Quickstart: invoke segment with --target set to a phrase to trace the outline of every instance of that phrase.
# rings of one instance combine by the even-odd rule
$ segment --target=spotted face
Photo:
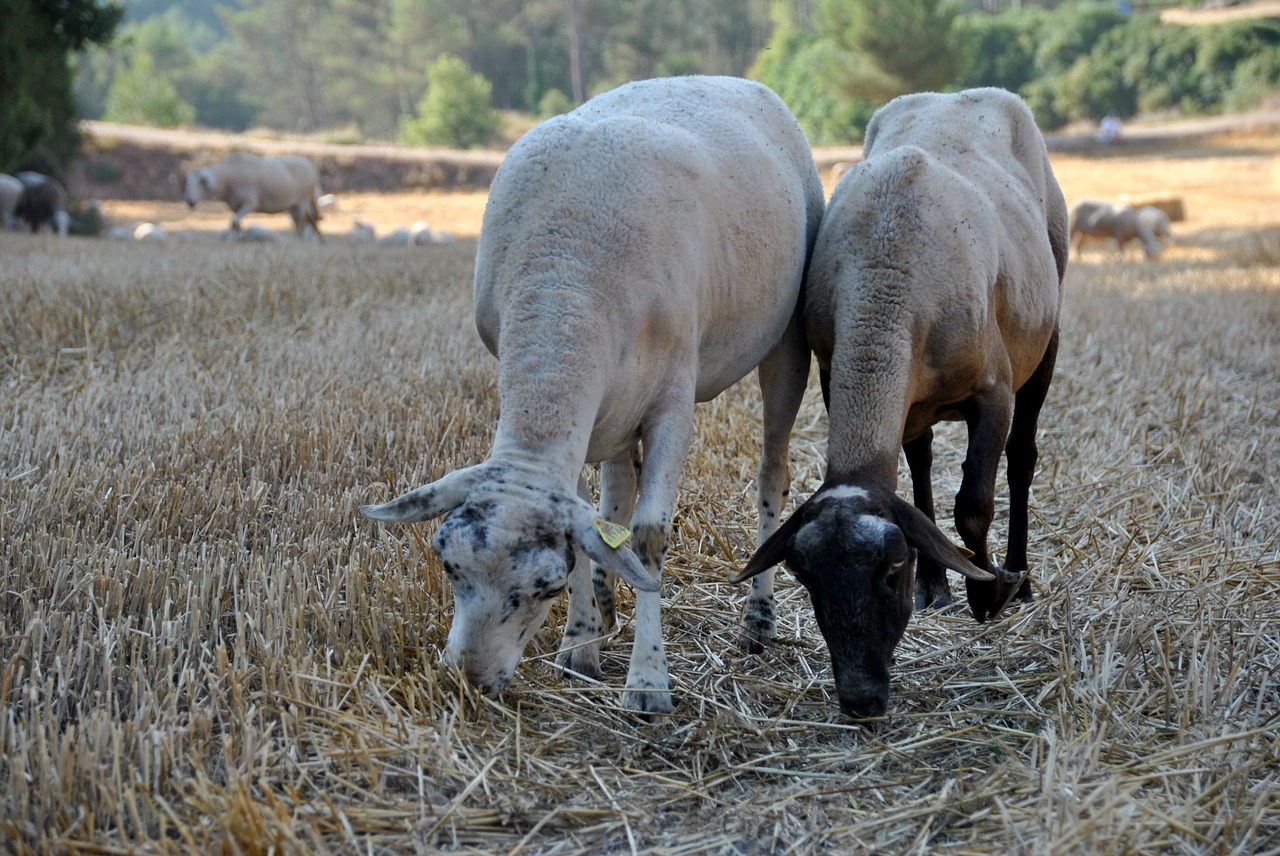
[[[435,538],[434,547],[441,558],[454,594],[455,612],[444,659],[462,667],[469,681],[488,693],[497,693],[510,679],[526,645],[545,620],[552,601],[565,587],[580,550],[604,569],[642,591],[658,591],[659,585],[628,547],[607,545],[596,527],[597,511],[576,495],[546,484],[546,475],[529,466],[488,462],[454,472],[381,505],[363,505],[361,513],[372,520],[412,523],[447,515]]]
[[[557,528],[553,514],[525,505],[508,506],[490,500],[468,501],[447,515],[433,542],[452,588],[455,609],[445,659],[462,667],[469,681],[486,693],[496,693],[509,681],[528,642],[544,622],[554,598],[565,588],[576,558],[573,544],[563,524]]]
[[[887,706],[892,655],[903,635],[911,615],[914,593],[914,554],[900,528],[867,506],[866,500],[817,498],[806,521],[795,534],[786,556],[788,567],[808,590],[820,628],[830,652],[837,693],[843,711],[854,718],[883,716]]]

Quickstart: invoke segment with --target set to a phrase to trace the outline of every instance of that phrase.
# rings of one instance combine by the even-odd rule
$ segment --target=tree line
[[[237,131],[255,127],[322,135],[335,140],[396,139],[411,144],[478,146],[500,143],[503,110],[544,119],[627,80],[688,73],[741,75],[764,81],[787,101],[816,145],[857,142],[873,109],[902,92],[996,84],[1024,95],[1047,131],[1073,120],[1150,111],[1200,113],[1252,107],[1280,87],[1280,23],[1264,19],[1195,28],[1161,24],[1156,9],[1134,13],[1127,4],[1094,0],[1032,3],[991,0],[118,0],[0,0],[21,12],[13,20],[43,36],[63,57],[60,69],[28,73],[26,88],[65,89],[74,75],[74,104],[87,117],[156,125],[194,124]],[[0,169],[39,144],[42,132],[0,142]],[[56,126],[75,110],[69,95],[49,99],[38,92],[26,103],[59,105],[40,127]],[[14,136],[6,121],[0,135]]]

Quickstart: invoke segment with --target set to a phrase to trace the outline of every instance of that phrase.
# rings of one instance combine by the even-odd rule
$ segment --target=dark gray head
[[[913,608],[915,553],[916,549],[973,579],[994,579],[991,575],[968,562],[927,517],[889,490],[837,484],[825,485],[767,540],[735,580],[742,581],[783,560],[809,592],[818,623],[830,652],[835,683],[842,710],[853,718],[879,717],[887,711],[889,671],[894,651],[904,633]]]

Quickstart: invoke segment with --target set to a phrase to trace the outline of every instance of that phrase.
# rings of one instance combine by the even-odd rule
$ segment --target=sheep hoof
[[[950,590],[944,579],[940,587],[926,586],[919,586],[916,591],[915,600],[916,611],[922,611],[932,609],[939,610],[945,608],[953,602]]]
[[[557,654],[555,661],[556,666],[567,678],[575,678],[579,677],[596,680],[604,676],[600,663],[600,649],[598,645],[582,645],[571,650],[562,651]]]
[[[998,567],[993,564],[991,570],[998,578],[994,581],[980,582],[966,579],[966,590],[971,610],[976,620],[980,623],[998,617],[1011,600],[1016,598],[1025,602],[1029,601],[1031,593],[1027,573],[1010,571]]]
[[[622,706],[646,722],[652,722],[656,715],[673,713],[674,707],[670,690],[647,689],[627,689],[624,693],[622,699]]]
[[[774,627],[770,627],[766,629],[759,626],[747,626],[742,629],[738,639],[738,647],[745,653],[751,655],[760,655],[773,646]]]

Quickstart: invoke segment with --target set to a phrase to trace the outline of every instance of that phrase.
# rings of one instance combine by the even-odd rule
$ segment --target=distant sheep
[[[970,608],[979,622],[998,615],[1010,597],[1031,598],[1027,569],[1027,498],[1036,460],[1036,423],[1054,371],[1067,246],[1067,210],[1031,112],[1020,97],[990,87],[951,94],[926,93],[899,97],[875,113],[866,131],[865,160],[846,175],[831,197],[810,263],[805,296],[806,332],[818,363],[830,428],[824,484],[759,549],[736,579],[748,579],[784,561],[807,589],[830,653],[839,705],[852,717],[878,717],[887,709],[890,661],[915,605],[925,608],[950,602],[944,568],[966,576]],[[961,488],[955,499],[955,524],[971,558],[951,543],[935,523],[931,482],[933,424],[952,419],[966,419],[970,432]],[[987,546],[1000,453],[1007,453],[1010,512],[1006,570],[998,568]],[[914,490],[914,506],[897,495],[899,450],[905,451]]]
[[[423,221],[418,221],[408,228],[400,227],[377,241],[380,245],[395,246],[424,246],[435,242],[430,225]]]
[[[230,227],[237,234],[242,231],[241,221],[247,215],[254,212],[273,214],[288,211],[299,236],[319,236],[318,223],[320,218],[318,202],[321,195],[318,171],[309,159],[299,156],[263,157],[237,151],[217,165],[196,170],[187,174],[185,184],[185,200],[192,209],[201,201],[208,199],[224,201],[233,211]]]
[[[783,102],[763,85],[735,77],[681,77],[632,82],[537,126],[513,146],[493,181],[481,231],[475,274],[476,322],[483,342],[497,356],[500,415],[489,459],[361,513],[376,520],[410,522],[448,515],[433,540],[453,589],[455,610],[446,659],[461,665],[471,683],[491,693],[503,688],[559,592],[569,587],[568,613],[558,663],[574,673],[598,676],[601,644],[615,626],[614,576],[636,588],[635,634],[623,705],[644,715],[673,710],[661,628],[659,588],[672,528],[677,487],[692,438],[696,402],[710,400],[758,365],[765,415],[765,443],[759,475],[762,538],[773,528],[786,489],[789,434],[805,388],[808,363],[797,307],[805,259],[821,218],[824,195],[807,140]],[[584,499],[583,465],[598,460],[601,465],[601,511]],[[629,544],[616,539],[607,522],[630,527]]]
[[[1139,210],[1125,203],[1117,204],[1091,197],[1082,197],[1074,202],[1070,211],[1069,231],[1071,248],[1079,255],[1085,237],[1114,243],[1116,252],[1121,254],[1130,242],[1139,241],[1147,258],[1151,260],[1158,258],[1162,250],[1161,237],[1171,239],[1168,215],[1153,206],[1143,206],[1148,212],[1140,217]]]
[[[31,232],[37,232],[47,229],[62,237],[68,235],[70,219],[66,209],[66,193],[61,183],[55,179],[36,172],[20,172],[15,176],[24,188],[14,211],[17,219],[26,223]]]
[[[16,212],[24,187],[21,181],[14,177],[6,174],[0,174],[0,226],[6,230],[13,231],[19,229],[19,223]]]
[[[133,231],[132,236],[134,240],[147,241],[165,240],[169,237],[164,229],[151,222],[145,222],[137,225]]]

